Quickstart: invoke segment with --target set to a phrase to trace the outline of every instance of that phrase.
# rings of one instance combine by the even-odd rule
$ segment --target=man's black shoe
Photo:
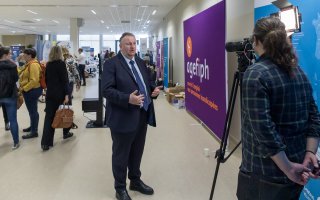
[[[120,190],[116,191],[116,199],[119,200],[132,200],[127,192],[126,188],[125,190]]]
[[[23,139],[28,139],[38,137],[38,133],[28,133],[30,134],[23,135],[22,138]]]
[[[31,127],[30,127],[23,129],[23,132],[30,132],[31,131]]]
[[[151,195],[155,192],[154,191],[152,188],[145,184],[140,180],[138,181],[133,181],[135,182],[131,181],[130,184],[129,189],[135,191],[137,191],[143,194],[150,195]]]

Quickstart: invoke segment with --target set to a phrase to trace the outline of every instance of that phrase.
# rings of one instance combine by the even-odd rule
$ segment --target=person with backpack
[[[23,139],[26,139],[38,137],[38,125],[39,121],[38,104],[38,99],[41,95],[43,89],[40,84],[41,73],[41,67],[39,63],[36,58],[36,50],[32,48],[28,48],[24,50],[24,59],[26,63],[22,70],[20,72],[20,81],[19,79],[20,86],[19,91],[22,92],[25,102],[29,114],[30,120],[30,127],[23,129],[23,132],[30,132],[27,134],[22,136]]]
[[[15,63],[11,61],[11,53],[9,47],[0,47],[0,103],[6,110],[8,118],[11,128],[11,133],[13,138],[13,142],[12,150],[19,148],[20,144],[19,143],[19,131],[17,119],[17,88],[16,83],[18,79],[17,67]]]

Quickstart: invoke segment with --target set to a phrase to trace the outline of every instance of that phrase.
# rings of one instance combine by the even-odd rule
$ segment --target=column
[[[79,19],[80,18],[70,18],[70,42],[71,40],[73,47],[73,51],[75,52],[69,52],[72,53],[70,54],[77,53],[77,51],[79,47],[79,30],[80,24],[78,23]]]

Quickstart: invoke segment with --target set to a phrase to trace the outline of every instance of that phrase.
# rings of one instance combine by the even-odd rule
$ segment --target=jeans
[[[19,136],[18,129],[19,131],[17,120],[17,99],[16,97],[13,97],[9,98],[1,98],[0,101],[1,105],[2,103],[3,108],[5,107],[7,113],[8,119],[10,123],[10,128],[14,143],[16,144],[19,143]]]
[[[288,183],[278,183],[268,180],[264,177],[256,175],[249,173],[245,173],[240,171],[238,177],[238,181],[237,194],[238,200],[299,200],[300,194],[303,188],[303,186],[297,184],[292,182]]]
[[[30,121],[31,133],[38,133],[39,114],[38,111],[38,98],[41,96],[42,92],[42,88],[40,87],[38,88],[34,88],[27,92],[23,92],[23,95],[27,109],[29,113]]]
[[[5,124],[9,123],[8,115],[7,114],[6,107],[4,105],[0,104],[0,106],[2,106],[3,115]]]

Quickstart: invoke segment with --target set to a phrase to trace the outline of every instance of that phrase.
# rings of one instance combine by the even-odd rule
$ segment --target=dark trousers
[[[85,70],[85,65],[83,64],[79,64],[79,71],[80,79],[82,79],[84,85],[86,85]]]
[[[295,183],[276,183],[269,181],[264,178],[260,176],[249,174],[244,173],[240,171],[238,177],[238,181],[237,194],[238,200],[299,200],[300,194],[303,188],[304,187]]]
[[[55,114],[56,111],[62,103],[63,101],[64,100],[60,101],[48,100],[47,98],[46,102],[46,106],[45,111],[46,112],[44,122],[43,133],[41,143],[41,145],[44,145],[53,146],[54,136],[55,130],[51,125],[53,121]],[[71,128],[71,127],[69,128],[64,128],[63,131],[64,134],[68,133]]]
[[[34,88],[27,92],[23,92],[23,95],[27,109],[29,114],[30,120],[31,133],[38,133],[39,116],[38,109],[38,100],[42,93],[42,88],[40,87],[38,88]]]
[[[128,133],[121,133],[116,131],[118,130],[111,129],[111,134],[113,142],[112,149],[112,168],[115,181],[115,186],[114,184],[116,190],[122,190],[126,188],[127,167],[128,169],[128,177],[131,181],[135,181],[140,180],[141,175],[140,166],[144,148],[147,129],[146,118],[147,114],[142,108],[138,127],[136,131]]]
[[[8,117],[6,109],[7,108],[3,105],[5,104],[2,104],[2,108],[4,120],[5,124],[9,123]]]

